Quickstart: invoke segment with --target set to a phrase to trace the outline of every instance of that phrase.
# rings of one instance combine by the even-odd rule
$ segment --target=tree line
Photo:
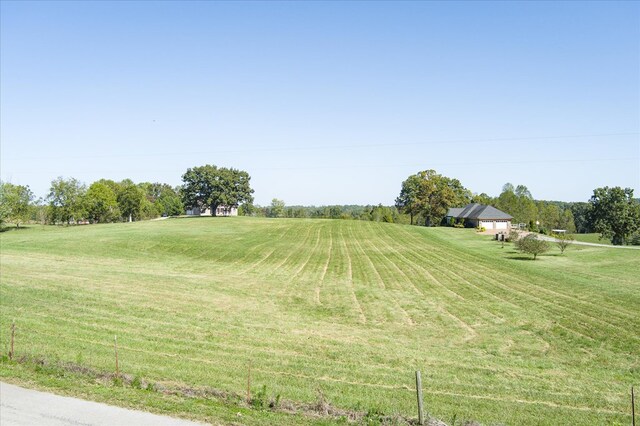
[[[475,203],[491,205],[513,216],[512,223],[523,224],[524,228],[532,232],[549,233],[554,229],[561,229],[571,233],[587,233],[596,232],[616,245],[623,244],[640,238],[640,201],[633,198],[633,188],[605,187],[595,189],[591,198],[585,202],[566,202],[535,200],[528,188],[524,185],[505,184],[499,196],[491,197],[485,193],[477,194],[464,187],[459,180],[441,175],[433,170],[425,170],[410,176],[402,182],[400,194],[396,200],[396,206],[400,212],[410,216],[410,223],[428,226],[443,225],[448,209],[452,207],[462,207],[470,203]]]
[[[86,224],[144,220],[165,216],[175,216],[185,214],[185,208],[210,208],[215,215],[216,207],[221,205],[234,206],[246,206],[245,211],[249,210],[253,200],[249,173],[236,169],[207,165],[188,169],[182,176],[183,185],[173,187],[167,183],[151,182],[134,183],[130,178],[118,182],[107,179],[101,179],[88,186],[75,178],[58,177],[51,182],[48,194],[43,198],[36,198],[28,186],[12,184],[8,182],[0,182],[0,224],[13,223],[18,227],[23,223],[30,221],[45,224]]]
[[[214,215],[218,206],[236,206],[240,215],[272,217],[346,219],[433,226],[446,225],[443,221],[449,208],[463,206],[469,203],[489,204],[513,216],[513,223],[522,224],[530,231],[549,233],[552,228],[581,233],[597,232],[615,244],[623,244],[635,238],[640,239],[640,205],[631,188],[607,187],[595,189],[590,200],[583,202],[565,202],[536,200],[525,185],[505,184],[497,197],[475,193],[463,186],[459,180],[441,175],[434,170],[421,171],[408,177],[401,185],[401,190],[393,206],[373,205],[286,206],[283,200],[273,199],[271,205],[262,207],[254,205],[249,175],[246,171],[209,165],[188,168],[182,176],[183,185],[173,187],[167,183],[151,182],[134,183],[130,178],[118,182],[102,178],[88,186],[74,178],[59,178],[52,180],[47,197],[36,199],[28,186],[0,182],[0,224],[12,223],[19,227],[23,223],[31,221],[46,224],[102,223],[139,220],[184,214],[186,208],[210,209]]]
[[[245,205],[240,214],[258,217],[283,218],[314,218],[329,219],[360,220],[391,223],[409,223],[405,215],[401,214],[395,206],[385,206],[381,204],[375,205],[339,205],[317,206],[303,206],[299,205],[287,206],[283,200],[274,198],[269,206],[264,206],[257,205],[249,207]]]
[[[137,184],[128,178],[118,182],[102,178],[88,186],[74,178],[58,177],[52,181],[47,195],[43,198],[36,199],[28,186],[16,185],[6,182],[0,183],[0,199],[3,211],[0,216],[3,222],[12,223],[16,225],[30,221],[46,224],[108,223],[122,221],[129,221],[156,218],[162,215],[168,216],[183,214],[183,204],[178,189],[164,183],[141,182]]]

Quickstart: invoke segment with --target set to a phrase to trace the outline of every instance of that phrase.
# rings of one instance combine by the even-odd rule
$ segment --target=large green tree
[[[514,187],[510,182],[503,186],[502,192],[495,201],[495,207],[510,214],[513,218],[513,223],[526,223],[535,222],[537,215],[537,211],[536,204],[530,192],[526,186],[520,185]]]
[[[634,232],[640,228],[640,204],[633,197],[633,189],[630,188],[612,187],[596,188],[590,200],[591,208],[591,220],[595,231],[601,233],[601,238],[609,238],[614,245],[621,245],[625,243]]]
[[[558,224],[559,224],[562,213],[560,209],[557,205],[543,201],[539,201],[537,204],[538,215],[537,215],[540,228],[541,231],[548,231],[559,227]]]
[[[397,216],[397,210],[380,204],[377,206],[372,207],[369,216],[368,220],[376,222],[381,222],[394,223]]]
[[[267,210],[267,217],[277,218],[285,216],[285,201],[275,198],[273,198],[271,203]]]
[[[64,179],[63,177],[59,177],[52,181],[49,193],[47,199],[50,206],[51,221],[69,224],[72,220],[76,221],[83,218],[85,214],[84,203],[84,196],[86,192],[86,186],[74,178]]]
[[[593,227],[591,221],[591,204],[587,202],[577,202],[571,204],[571,210],[574,220],[576,232],[581,233],[588,233],[593,232]]]
[[[103,184],[109,187],[117,197],[120,192],[123,188],[122,184],[114,181],[110,179],[101,179],[93,183],[98,183]],[[123,183],[132,184],[131,180],[125,180],[127,181],[123,181]]]
[[[145,192],[146,199],[149,203],[143,203],[143,210],[147,209],[147,212],[155,212],[156,215],[170,216],[184,214],[184,207],[181,200],[178,189],[174,188],[167,184],[155,182],[155,183],[144,182],[137,185]]]
[[[8,203],[4,200],[6,200],[6,188],[5,183],[0,181],[0,230],[3,226],[4,228],[4,224],[7,220],[9,215],[9,208]]]
[[[414,225],[414,217],[420,213],[422,207],[419,199],[423,180],[419,174],[409,176],[404,182],[403,180],[400,194],[395,201],[397,208],[402,212],[410,215],[410,224]]]
[[[518,198],[515,192],[514,186],[510,183],[505,183],[507,184],[503,185],[502,191],[495,201],[495,207],[513,216],[513,223],[525,223],[529,220],[521,216],[519,217],[515,214],[517,210]]]
[[[2,222],[13,222],[18,228],[20,224],[28,221],[31,215],[32,202],[34,198],[33,194],[28,186],[16,185],[6,182],[0,182],[0,214]]]
[[[130,222],[140,219],[142,209],[144,201],[144,191],[128,180],[126,180],[121,183],[122,188],[117,197],[118,206],[122,216],[126,220]]]
[[[486,205],[492,205],[494,202],[493,198],[486,194],[487,193],[482,193],[480,194],[473,194],[472,199],[471,197],[471,202]]]
[[[168,185],[164,186],[155,202],[159,209],[160,213],[166,216],[175,216],[179,215],[184,214],[184,206],[178,191]]]
[[[557,224],[557,228],[566,230],[569,233],[576,233],[576,228],[574,220],[573,214],[570,208],[565,208],[562,213],[559,219],[559,223]]]
[[[85,206],[89,220],[95,223],[112,222],[117,221],[120,216],[120,211],[118,206],[117,197],[111,187],[104,183],[98,182],[93,182],[87,191],[85,198]]]
[[[471,192],[462,186],[459,180],[440,175],[434,170],[425,170],[409,177],[403,182],[400,195],[396,200],[396,206],[401,212],[410,214],[413,218],[417,214],[421,215],[426,226],[434,226],[441,222],[450,207],[466,205],[471,199]]]
[[[250,177],[247,172],[231,168],[219,168],[214,165],[207,165],[188,169],[183,175],[182,198],[185,207],[198,207],[202,208],[209,207],[214,216],[218,206],[235,207],[252,204],[254,191],[250,186]]]

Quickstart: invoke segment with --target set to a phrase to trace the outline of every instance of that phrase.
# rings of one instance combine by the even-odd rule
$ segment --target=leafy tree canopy
[[[422,184],[422,179],[419,174],[415,174],[408,177],[402,184],[400,195],[396,200],[396,207],[404,213],[410,215],[410,223],[414,224],[414,217],[420,213],[422,206],[419,199],[423,182]]]
[[[31,206],[34,196],[28,186],[19,185],[15,185],[5,182],[0,182],[0,224],[4,222],[10,222],[15,223],[16,227],[29,220],[31,212]]]
[[[482,194],[474,194],[471,199],[471,203],[476,203],[484,205],[492,205],[494,201],[492,197],[491,197],[485,193],[480,193]]]
[[[85,215],[84,204],[84,196],[86,192],[86,186],[75,178],[64,179],[63,177],[59,177],[52,181],[49,194],[47,198],[50,205],[51,220],[54,222],[61,222],[69,224],[73,220],[77,221]]]
[[[439,174],[434,170],[425,170],[409,177],[403,182],[400,195],[396,200],[396,207],[403,212],[411,215],[411,223],[413,223],[413,217],[419,213],[423,218],[426,226],[436,225],[440,223],[450,207],[466,205],[471,199],[471,192],[462,186],[459,180],[450,178]]]
[[[503,186],[503,191],[495,201],[495,207],[513,216],[513,223],[527,223],[536,221],[537,211],[536,205],[530,192],[526,186],[522,185],[515,187],[512,183],[508,183]]]
[[[118,207],[119,207],[122,217],[126,220],[132,221],[140,218],[144,200],[144,192],[137,186],[129,181],[126,180],[121,183],[122,189],[117,196]]]
[[[142,218],[149,218],[156,217],[160,215],[170,216],[184,214],[184,207],[180,196],[178,190],[165,183],[153,182],[155,183],[144,182],[137,185],[144,193],[146,198],[143,202],[142,209]]]
[[[2,228],[7,220],[9,215],[9,207],[6,198],[7,193],[6,188],[6,184],[0,181],[0,228]]]
[[[538,238],[536,234],[530,234],[526,236],[517,240],[515,244],[516,248],[521,252],[533,255],[533,259],[535,260],[538,254],[542,254],[549,250],[549,243],[546,241]]]
[[[595,231],[600,233],[602,238],[609,238],[614,245],[621,245],[625,243],[634,232],[640,228],[640,203],[633,199],[633,189],[630,188],[612,187],[596,188],[589,202],[591,206],[591,221]]]
[[[245,204],[250,205],[253,201],[253,190],[250,186],[250,177],[247,172],[231,168],[219,168],[213,164],[188,169],[182,177],[184,183],[182,187],[182,201],[186,207],[210,207],[212,214],[215,215],[217,207],[222,205],[232,207],[237,207]]]
[[[591,220],[591,204],[587,202],[575,202],[577,203],[572,203],[570,207],[574,221],[576,232],[581,233],[589,233],[593,231]]]
[[[120,213],[116,195],[110,186],[104,183],[98,182],[93,182],[87,191],[85,198],[85,205],[89,220],[96,223],[111,222],[118,220]]]
[[[184,206],[181,199],[180,195],[176,191],[172,189],[171,191],[165,191],[161,192],[159,196],[156,200],[160,213],[167,216],[174,216],[184,214]]]
[[[284,217],[285,215],[285,202],[282,200],[275,198],[273,198],[271,204],[267,211],[267,216],[276,218],[277,217]]]
[[[93,183],[98,183],[103,184],[109,187],[117,197],[117,196],[122,189],[122,187],[119,183],[114,181],[110,179],[101,179]]]

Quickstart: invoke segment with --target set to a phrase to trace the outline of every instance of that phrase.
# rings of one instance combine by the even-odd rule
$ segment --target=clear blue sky
[[[186,168],[207,163],[244,169],[251,174],[257,203],[265,205],[275,196],[290,204],[392,204],[406,176],[428,168],[458,179],[472,191],[497,195],[505,182],[527,185],[535,198],[586,202],[594,188],[605,185],[631,187],[640,195],[640,2],[507,3],[357,2],[1,2],[1,179],[30,186],[38,196],[45,196],[51,180],[59,175],[75,177],[87,183],[103,178],[166,182],[176,186]]]

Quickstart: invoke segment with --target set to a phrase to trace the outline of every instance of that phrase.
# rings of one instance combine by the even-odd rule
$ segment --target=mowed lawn
[[[572,234],[576,241],[592,243],[600,244],[611,245],[611,241],[606,238],[601,239],[599,233],[590,233],[586,234]]]
[[[555,248],[535,262],[471,230],[420,227],[342,220],[258,219],[242,218],[200,218],[77,227],[39,227],[1,233],[0,327],[4,354],[12,318],[19,326],[17,352],[86,365],[99,370],[114,370],[113,339],[118,336],[121,371],[157,382],[187,387],[210,387],[240,393],[246,391],[249,362],[254,390],[266,385],[269,395],[302,402],[316,402],[320,391],[329,403],[341,408],[416,415],[414,370],[422,370],[426,410],[441,420],[474,419],[485,424],[552,425],[630,424],[630,385],[640,385],[640,251],[573,246],[563,255]],[[11,376],[17,368],[1,365],[2,376]],[[289,417],[278,417],[272,423],[285,423]],[[40,375],[28,379],[37,385]]]

